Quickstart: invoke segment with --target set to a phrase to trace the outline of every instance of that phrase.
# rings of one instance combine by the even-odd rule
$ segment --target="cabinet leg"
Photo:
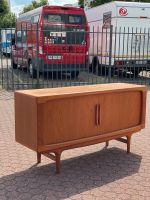
[[[37,164],[40,163],[41,163],[41,153],[37,152]]]
[[[127,153],[130,153],[131,140],[131,136],[127,136]]]
[[[60,166],[61,168],[60,164],[61,152],[57,152],[55,153],[56,159],[56,174],[59,174],[60,172]]]
[[[106,147],[110,146],[109,145],[109,141],[106,141]]]

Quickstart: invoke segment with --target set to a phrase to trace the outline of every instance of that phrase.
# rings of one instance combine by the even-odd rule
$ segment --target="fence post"
[[[38,58],[39,54],[39,35],[38,22],[36,25],[36,67],[37,71],[36,69],[37,76],[37,79],[36,88],[39,88],[39,56]]]
[[[108,82],[110,82],[112,68],[111,64],[112,56],[112,39],[113,31],[113,27],[111,24],[110,29],[110,34],[109,47],[109,62],[108,75]]]
[[[0,85],[2,85],[2,89],[4,85],[3,84],[3,65],[2,58],[3,60],[2,49],[2,30],[0,27],[0,66],[1,74],[0,81]]]

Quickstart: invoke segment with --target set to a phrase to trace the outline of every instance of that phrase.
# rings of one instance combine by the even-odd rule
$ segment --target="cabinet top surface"
[[[65,87],[55,88],[38,89],[24,90],[17,91],[15,92],[16,94],[18,93],[35,97],[35,98],[42,97],[48,97],[57,96],[78,94],[85,93],[90,93],[105,92],[122,90],[136,90],[134,89],[141,90],[147,90],[147,87],[142,85],[129,84],[123,83],[113,83],[109,84],[98,84],[94,85],[78,86]]]

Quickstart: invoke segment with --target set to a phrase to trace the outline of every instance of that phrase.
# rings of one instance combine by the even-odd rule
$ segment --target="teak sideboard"
[[[40,163],[42,154],[56,161],[56,172],[60,173],[60,159],[62,151],[73,148],[96,144],[102,142],[106,142],[106,146],[108,146],[108,141],[114,139],[123,142],[127,144],[127,152],[130,153],[130,142],[132,134],[139,131],[145,127],[146,98],[147,86],[118,83],[112,84],[103,84],[83,86],[78,86],[57,88],[25,90],[15,92],[15,133],[16,141],[37,152],[37,162]]]

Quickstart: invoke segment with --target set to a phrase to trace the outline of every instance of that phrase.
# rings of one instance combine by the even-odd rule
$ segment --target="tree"
[[[34,9],[35,9],[32,4],[29,5],[24,7],[23,9],[23,13],[30,11]]]
[[[9,8],[8,4],[6,0],[0,0],[0,15],[3,15],[9,12],[10,11]]]
[[[107,3],[113,1],[111,0],[95,0],[97,1],[92,1],[91,3],[91,7],[95,7],[102,4]]]
[[[48,0],[40,0],[39,2],[35,0],[33,0],[31,4],[28,5],[23,8],[23,13],[30,11],[36,8],[40,7],[44,5],[47,5],[48,4]]]
[[[16,19],[16,18],[15,14],[14,14],[10,12],[8,12],[8,13],[2,16],[0,16],[0,28],[10,28],[15,27]]]
[[[79,0],[78,3],[80,7],[83,7],[84,5],[84,0]]]
[[[8,3],[6,0],[0,0],[0,28],[8,28],[15,27],[16,18],[15,14],[11,13],[9,8]]]

